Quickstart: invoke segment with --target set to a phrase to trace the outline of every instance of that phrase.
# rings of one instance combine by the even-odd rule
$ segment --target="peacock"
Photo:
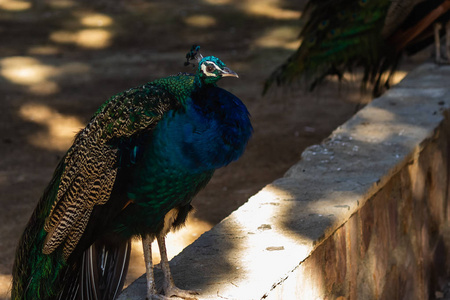
[[[61,160],[31,217],[18,244],[13,270],[12,299],[115,299],[123,286],[128,266],[131,246],[130,238],[142,236],[147,280],[147,299],[167,299],[173,296],[186,299],[196,299],[197,292],[183,290],[176,287],[172,278],[166,252],[165,237],[168,232],[183,225],[192,207],[191,200],[210,180],[215,170],[237,160],[243,153],[253,131],[248,110],[241,100],[216,84],[223,77],[239,77],[236,73],[226,66],[219,58],[212,56],[203,57],[199,52],[199,46],[194,46],[186,56],[186,64],[198,63],[195,74],[182,73],[159,79],[117,94],[101,105],[85,128],[77,134],[73,144]],[[157,240],[161,255],[161,266],[164,276],[163,295],[157,292],[154,279],[150,242]]]
[[[345,0],[309,0],[301,18],[304,25],[299,36],[301,44],[295,53],[291,56],[269,76],[265,83],[263,93],[267,92],[269,88],[274,82],[278,85],[289,84],[296,78],[304,78],[312,90],[329,75],[335,75],[341,80],[345,71],[351,72],[357,67],[362,67],[363,71],[362,86],[364,90],[371,83],[373,90],[373,95],[377,96],[389,87],[389,83],[398,65],[399,60],[403,52],[413,54],[432,43],[434,38],[436,45],[436,63],[443,63],[439,38],[442,31],[442,23],[446,23],[446,57],[450,59],[450,0],[361,0],[357,1]]]

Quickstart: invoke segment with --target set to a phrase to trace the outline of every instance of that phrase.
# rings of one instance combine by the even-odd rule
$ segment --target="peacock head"
[[[196,74],[196,79],[197,83],[201,86],[206,85],[214,85],[219,80],[224,77],[234,77],[238,78],[237,74],[226,66],[219,58],[212,56],[204,57],[198,52],[200,47],[194,45],[191,50],[186,56],[187,60],[186,64],[191,64],[189,60],[194,60],[194,59],[198,61],[198,68]]]
[[[221,60],[213,56],[209,56],[204,58],[199,62],[199,66],[197,71],[197,75],[200,81],[206,85],[210,84],[214,84],[220,79],[224,77],[234,77],[238,78],[237,74],[226,66]]]

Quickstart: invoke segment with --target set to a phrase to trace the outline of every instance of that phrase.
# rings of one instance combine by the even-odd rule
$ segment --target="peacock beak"
[[[225,66],[222,70],[222,77],[234,77],[239,78],[238,74],[230,69],[226,67]]]

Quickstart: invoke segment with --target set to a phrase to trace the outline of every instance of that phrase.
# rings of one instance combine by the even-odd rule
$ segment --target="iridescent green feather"
[[[12,299],[50,299],[56,297],[61,283],[62,275],[66,269],[66,263],[60,250],[53,255],[42,255],[42,249],[44,240],[47,233],[44,229],[45,220],[51,208],[52,202],[56,195],[60,177],[64,168],[62,161],[58,166],[53,176],[52,180],[45,191],[28,224],[20,240],[12,274],[14,283],[12,289]]]

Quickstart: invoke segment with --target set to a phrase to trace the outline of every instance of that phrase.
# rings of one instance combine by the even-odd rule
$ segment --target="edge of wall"
[[[431,64],[425,64],[412,72],[398,85],[379,98],[373,101],[336,130],[320,144],[311,146],[303,152],[301,161],[296,164],[281,178],[268,185],[237,210],[186,248],[170,262],[175,282],[181,288],[199,290],[199,299],[250,299],[277,298],[271,295],[325,241],[347,222],[356,213],[402,169],[413,161],[436,134],[450,108],[450,67],[442,67]],[[142,276],[121,293],[119,299],[145,299],[145,276]],[[312,291],[311,295],[318,295],[321,291]],[[311,290],[319,288],[311,284]],[[307,276],[301,280],[308,281]]]

